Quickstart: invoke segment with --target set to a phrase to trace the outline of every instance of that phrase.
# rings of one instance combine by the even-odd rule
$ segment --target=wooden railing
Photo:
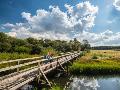
[[[14,70],[14,74],[13,72],[7,75],[0,77],[0,90],[1,90],[1,87],[4,90],[11,90],[16,89],[21,86],[29,82],[35,78],[37,74],[38,77],[40,75],[37,73],[40,68],[42,72],[43,70],[43,73],[47,73],[56,68],[56,67],[61,65],[76,57],[80,55],[81,52],[75,52],[73,53],[67,53],[67,54],[55,57],[51,60],[48,61],[48,59],[41,59],[44,57],[38,57],[30,58],[22,59],[12,60],[0,62],[0,66],[2,64],[8,63],[7,64],[15,63],[17,64],[10,66],[12,65],[8,66],[4,67],[5,68],[0,68],[0,73],[2,73],[3,71],[3,73],[8,71],[9,70]],[[25,66],[28,66],[30,67],[26,68],[25,68],[21,70],[19,69]],[[17,86],[18,84],[16,85],[14,85],[19,82],[16,81],[19,81],[20,84],[21,81],[21,85]],[[30,66],[28,65],[32,65],[34,66]],[[17,69],[16,71],[13,69]],[[34,65],[32,64],[36,64]],[[9,85],[9,89],[8,87]]]
[[[19,59],[6,61],[2,61],[1,60],[0,65],[3,64],[7,63],[8,64],[7,67],[3,68],[0,68],[0,72],[7,71],[8,70],[17,69],[17,72],[19,72],[19,68],[24,66],[34,64],[40,62],[41,64],[49,60],[47,59],[43,59],[44,56],[40,56],[42,57],[35,57],[31,58]],[[68,52],[67,54],[55,57],[52,59],[54,60],[58,58],[63,57],[72,53]],[[11,63],[15,63],[13,62],[17,62],[17,64],[13,66],[11,66]],[[21,64],[20,63],[20,62],[24,62],[25,61],[29,61],[27,63]],[[32,61],[33,60],[35,61]]]

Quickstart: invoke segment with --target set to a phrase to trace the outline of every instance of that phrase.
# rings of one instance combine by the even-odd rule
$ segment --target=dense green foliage
[[[60,86],[56,85],[58,86],[53,86],[51,90],[63,90]]]
[[[5,34],[1,32],[0,33],[0,52],[3,53],[19,53],[34,54],[43,54],[48,51],[50,50],[58,52],[66,52],[77,51],[81,49],[81,50],[85,50],[83,49],[90,47],[87,40],[84,40],[84,43],[82,44],[76,39],[68,41],[55,40],[45,39],[40,39],[40,40],[32,38],[31,37],[26,39],[19,39],[8,36]]]

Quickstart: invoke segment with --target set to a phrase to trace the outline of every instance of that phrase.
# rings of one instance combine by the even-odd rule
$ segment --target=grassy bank
[[[87,55],[80,58],[75,62],[73,64],[70,68],[70,72],[74,74],[80,74],[93,75],[108,74],[119,74],[120,72],[120,59],[115,57],[119,57],[117,56],[113,56],[117,54],[112,53],[114,52],[112,50],[110,54],[110,51],[105,51],[103,52],[105,53],[99,53],[102,52],[104,51],[99,51],[98,52],[96,51],[92,51],[91,53],[85,54]],[[117,52],[118,54],[118,51]]]
[[[55,56],[59,55],[58,54],[58,52],[51,48],[45,48],[45,50],[44,48],[40,54],[34,54],[20,53],[0,53],[0,61],[10,60],[21,59],[26,58],[39,57],[45,55],[47,55],[48,52],[50,52]]]
[[[41,55],[35,55],[25,54],[13,53],[0,53],[0,61],[9,60],[20,59],[24,58],[28,58],[40,56]]]

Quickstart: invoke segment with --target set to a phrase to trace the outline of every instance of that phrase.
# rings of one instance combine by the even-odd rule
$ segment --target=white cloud
[[[73,38],[76,33],[80,33],[84,31],[84,30],[88,30],[94,26],[94,20],[98,11],[98,7],[96,6],[90,5],[92,4],[88,1],[80,3],[76,4],[78,5],[73,6],[65,4],[65,7],[67,11],[62,12],[58,6],[49,6],[49,10],[47,11],[43,9],[40,9],[36,11],[36,15],[33,15],[32,17],[31,13],[22,12],[21,14],[24,19],[25,17],[26,22],[24,23],[17,23],[15,24],[7,23],[2,26],[5,26],[3,27],[11,30],[11,32],[9,32],[9,35],[14,36],[21,38],[32,37],[39,38],[43,38],[60,39],[65,39],[67,40]],[[14,35],[10,35],[13,34],[14,32]],[[75,34],[72,34],[73,33]]]
[[[114,0],[113,6],[117,9],[116,10],[120,11],[120,0]]]
[[[103,32],[98,34],[94,33],[89,33],[91,32],[82,31],[84,32],[80,34],[76,34],[76,38],[78,38],[80,40],[86,39],[87,40],[91,43],[92,46],[96,46],[107,45],[120,45],[119,41],[120,43],[120,32],[114,33],[110,30],[107,30]]]
[[[31,13],[22,12],[21,14],[25,21],[24,23],[18,23],[14,24],[8,23],[2,25],[2,26],[0,27],[5,28],[12,30],[8,33],[7,34],[14,37],[23,38],[31,37],[38,38],[58,39],[63,40],[69,40],[73,38],[77,38],[79,40],[87,39],[91,44],[92,45],[120,45],[119,43],[120,41],[120,32],[115,33],[110,30],[107,30],[98,34],[96,33],[91,33],[90,30],[94,25],[94,21],[96,17],[96,15],[98,11],[98,7],[96,6],[91,5],[91,3],[87,1],[88,2],[85,2],[79,3],[74,6],[73,6],[66,4],[65,5],[66,11],[62,12],[58,6],[49,6],[49,10],[47,11],[43,9],[41,9],[37,10],[35,15],[31,15]],[[120,5],[116,3],[119,1],[117,0],[115,0],[114,5]],[[107,21],[108,23],[112,23],[115,21],[113,20],[111,21]]]
[[[9,27],[7,28],[11,27],[9,28],[14,27],[14,24],[8,23],[7,23],[2,25],[5,27]]]
[[[57,6],[49,6],[49,10],[47,11],[43,9],[41,9],[37,10],[35,15],[31,15],[31,13],[22,12],[21,14],[22,16],[25,20],[24,24],[23,22],[14,24],[8,23],[4,24],[1,26],[7,29],[8,29],[12,30],[8,33],[7,34],[14,37],[23,38],[31,37],[38,38],[38,39],[41,38],[56,39],[65,40],[69,40],[75,37],[79,37],[82,39],[86,39],[90,40],[91,43],[96,43],[94,42],[101,38],[99,38],[100,36],[94,33],[89,33],[89,31],[94,25],[94,21],[96,17],[96,15],[98,11],[98,7],[96,6],[90,5],[92,4],[88,1],[80,3],[79,3],[74,6],[73,6],[66,4],[65,5],[66,11],[61,11],[59,7]],[[93,39],[90,39],[91,38]]]
[[[116,21],[114,20],[108,20],[107,23],[109,24],[111,24]]]

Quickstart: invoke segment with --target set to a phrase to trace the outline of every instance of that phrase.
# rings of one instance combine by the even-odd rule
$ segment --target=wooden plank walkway
[[[0,64],[10,63],[13,62],[17,62],[17,65],[6,67],[0,69],[0,73],[3,72],[7,72],[8,70],[12,70],[17,69],[16,72],[11,73],[7,75],[0,77],[0,90],[15,90],[32,81],[37,77],[41,76],[42,75],[46,78],[45,74],[46,74],[55,69],[58,67],[60,67],[64,64],[73,59],[79,56],[81,52],[75,52],[73,53],[68,53],[64,55],[56,57],[53,58],[52,63],[50,60],[48,63],[44,63],[48,60],[46,59],[41,59],[44,57],[37,57],[24,59],[20,59],[7,61],[0,62]],[[28,66],[29,65],[33,65],[30,67],[26,69],[22,70],[19,69],[25,66]],[[20,63],[25,61],[29,61],[28,62],[22,63]],[[48,80],[47,79],[48,84],[50,84]],[[33,64],[36,64],[34,65]]]

